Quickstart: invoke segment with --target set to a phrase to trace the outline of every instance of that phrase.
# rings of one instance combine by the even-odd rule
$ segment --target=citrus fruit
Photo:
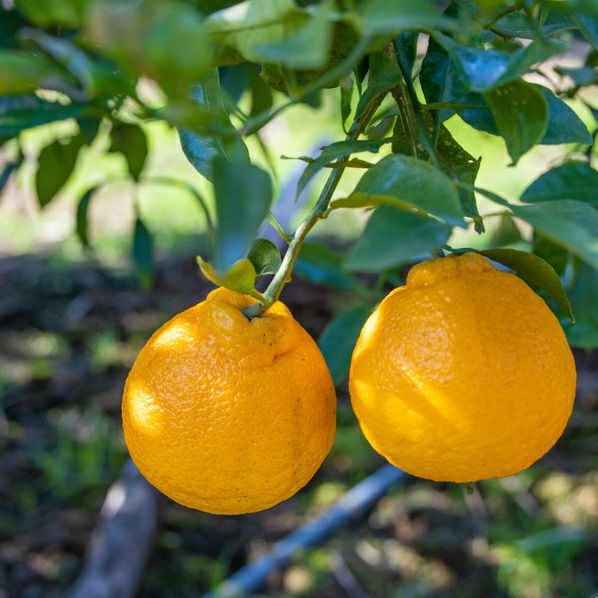
[[[223,289],[216,289],[203,302],[177,315],[154,333],[137,357],[125,385],[122,408],[125,440],[132,458],[144,476],[163,493],[182,505],[215,514],[240,514],[266,509],[293,495],[310,480],[328,453],[335,433],[336,397],[330,374],[316,343],[296,321],[283,303],[277,302],[262,316],[249,320],[241,310],[255,302],[252,298]]]
[[[372,446],[393,464],[413,475],[438,481],[468,482],[513,474],[527,468],[551,448],[563,431],[572,409],[576,379],[574,360],[559,322],[541,298],[516,276],[496,269],[478,253],[467,253],[424,262],[412,268],[405,285],[394,290],[383,300],[364,325],[353,354],[350,372],[351,401],[362,430]]]

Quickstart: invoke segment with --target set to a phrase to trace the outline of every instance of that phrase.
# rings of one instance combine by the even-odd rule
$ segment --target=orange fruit
[[[219,288],[199,304],[177,315],[158,330],[141,350],[127,379],[122,406],[125,440],[132,458],[141,472],[156,487],[181,505],[216,514],[240,514],[266,509],[292,496],[310,480],[328,453],[335,433],[336,398],[331,376],[316,343],[296,321],[283,303],[277,301],[263,316],[248,320],[241,310],[255,302],[252,298]]]
[[[514,474],[528,467],[548,451],[561,435],[572,410],[576,380],[574,360],[559,322],[541,298],[516,276],[496,269],[478,253],[468,253],[424,262],[412,268],[403,287],[395,289],[383,300],[364,325],[353,354],[350,372],[350,389],[352,405],[364,433],[371,445],[391,463],[413,475],[437,481],[467,482]]]

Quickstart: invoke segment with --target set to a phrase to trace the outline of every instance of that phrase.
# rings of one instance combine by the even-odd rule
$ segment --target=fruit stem
[[[314,226],[323,216],[344,171],[344,166],[332,170],[313,208],[296,230],[290,241],[281,265],[263,294],[264,302],[255,304],[242,310],[249,319],[259,317],[277,301],[285,285],[288,281],[300,252],[303,241]],[[383,99],[382,94],[370,102],[369,106],[354,120],[346,137],[346,141],[357,139],[364,130]],[[338,159],[339,163],[349,159],[350,152]]]

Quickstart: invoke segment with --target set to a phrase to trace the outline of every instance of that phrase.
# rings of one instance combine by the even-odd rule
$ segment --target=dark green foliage
[[[77,121],[80,133],[55,140],[42,149],[34,177],[40,205],[45,207],[67,183],[82,146],[103,147],[101,139],[110,133],[108,150],[124,155],[132,185],[152,182],[143,172],[149,150],[145,132],[148,121],[162,120],[178,129],[184,154],[199,173],[214,185],[215,215],[195,189],[213,242],[209,259],[200,262],[210,280],[258,296],[252,286],[261,275],[280,273],[265,293],[266,301],[274,299],[294,272],[314,281],[363,294],[364,286],[349,270],[368,272],[394,271],[412,261],[448,250],[455,227],[489,231],[481,246],[500,249],[502,257],[566,312],[565,299],[557,293],[557,274],[570,285],[572,263],[583,262],[579,277],[598,265],[596,200],[597,177],[592,155],[596,124],[591,122],[598,114],[582,92],[596,81],[598,16],[592,0],[505,2],[501,0],[462,0],[449,2],[442,13],[437,2],[387,1],[324,2],[284,0],[144,0],[140,2],[19,0],[14,8],[2,7],[0,23],[0,141],[7,149],[7,161],[0,172],[2,185],[31,157],[21,150],[21,134],[29,129],[58,121]],[[334,93],[346,139],[333,140],[316,158],[301,157],[307,164],[297,183],[298,197],[323,169],[329,177],[319,197],[289,240],[292,259],[282,260],[273,243],[255,239],[273,200],[272,180],[277,182],[275,154],[261,130],[278,116],[301,102],[320,110],[328,93]],[[514,164],[539,145],[559,145],[560,158],[519,197],[502,198],[491,189],[476,188],[481,156],[462,147],[451,123],[456,119],[503,139]],[[340,209],[375,209],[361,235],[343,256],[305,237],[322,217]],[[145,283],[151,276],[152,237],[138,218],[133,237],[135,263]],[[332,197],[344,169],[365,170],[352,194]],[[88,245],[87,216],[90,191],[79,200],[76,229],[83,244]],[[585,51],[578,65],[558,65],[559,57],[574,42]],[[489,220],[478,201],[481,196],[501,205],[500,221]],[[158,100],[147,100],[144,91],[149,78],[159,89]],[[557,64],[553,75],[538,82],[549,59]],[[251,163],[258,158],[270,167],[272,177]],[[187,185],[158,178],[157,183]],[[360,153],[382,154],[363,159]]]

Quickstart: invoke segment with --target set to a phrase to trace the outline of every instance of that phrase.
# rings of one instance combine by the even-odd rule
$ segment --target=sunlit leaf
[[[223,271],[218,271],[210,264],[198,256],[197,261],[204,276],[216,285],[223,287],[242,294],[250,294],[254,288],[256,277],[255,269],[252,263],[246,258],[241,259],[231,265]]]
[[[332,201],[332,207],[361,207],[387,204],[402,209],[413,209],[441,218],[450,224],[465,227],[462,210],[456,187],[448,176],[427,162],[403,155],[392,155],[383,159],[365,173],[351,195],[346,199]]]

